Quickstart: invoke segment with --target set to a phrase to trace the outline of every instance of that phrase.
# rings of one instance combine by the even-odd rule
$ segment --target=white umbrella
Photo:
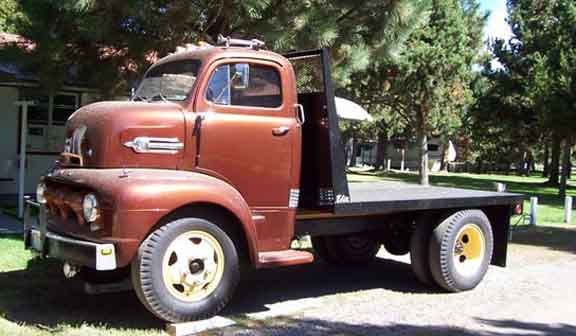
[[[451,162],[455,161],[457,154],[456,149],[454,145],[450,139],[448,145],[449,145],[448,152],[448,161]]]
[[[339,97],[335,97],[335,101],[336,111],[339,117],[343,119],[356,120],[360,120],[373,121],[372,116],[362,107],[356,103],[352,101]]]

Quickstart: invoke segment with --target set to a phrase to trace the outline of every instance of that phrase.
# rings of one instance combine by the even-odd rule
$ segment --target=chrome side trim
[[[130,141],[124,143],[124,147],[125,146],[132,149],[137,153],[145,153],[168,154],[175,154],[179,151],[184,148],[184,144],[177,138],[144,137],[137,137]]]

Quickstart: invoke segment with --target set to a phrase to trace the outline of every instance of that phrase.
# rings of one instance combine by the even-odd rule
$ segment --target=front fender
[[[111,223],[105,223],[112,238],[120,243],[125,242],[119,250],[118,257],[119,266],[126,265],[132,260],[140,244],[159,221],[163,217],[174,210],[186,205],[197,203],[208,203],[225,208],[238,219],[244,230],[251,258],[255,262],[258,250],[256,228],[252,220],[251,211],[248,205],[240,193],[226,182],[210,176],[194,172],[154,169],[132,169],[128,171],[121,169],[73,169],[71,175],[65,171],[59,171],[60,178],[64,178],[70,183],[79,184],[95,191],[103,201],[103,206],[110,208],[113,214]]]

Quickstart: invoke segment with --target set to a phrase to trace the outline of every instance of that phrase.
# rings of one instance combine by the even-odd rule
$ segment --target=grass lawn
[[[494,190],[494,182],[506,183],[508,192],[520,193],[530,196],[537,196],[539,203],[537,215],[538,225],[562,224],[564,220],[564,200],[559,198],[557,188],[544,185],[546,179],[535,175],[528,177],[524,177],[509,175],[495,175],[460,173],[433,173],[430,177],[430,181],[432,185],[448,187],[453,187],[482,190]],[[412,183],[417,183],[419,176],[415,173],[409,173],[374,171],[354,170],[347,175],[350,182],[396,181]],[[571,179],[569,185],[568,194],[576,198],[576,179]],[[529,201],[527,200],[524,205],[525,213],[529,213]],[[576,223],[576,219],[573,218],[572,223]],[[576,213],[572,217],[576,217]]]
[[[84,294],[82,284],[77,280],[66,280],[62,274],[60,262],[32,259],[30,253],[24,250],[20,235],[0,235],[0,336],[42,336],[47,335],[76,336],[136,336],[163,335],[164,325],[145,310],[132,292],[117,294],[90,296]]]

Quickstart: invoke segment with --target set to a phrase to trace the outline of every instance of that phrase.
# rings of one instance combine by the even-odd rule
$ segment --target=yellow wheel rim
[[[456,271],[462,275],[466,276],[475,275],[482,266],[485,257],[486,241],[483,232],[478,225],[470,223],[463,226],[459,231],[453,249],[453,260]]]
[[[214,291],[220,282],[223,276],[225,262],[223,250],[219,242],[209,233],[202,231],[190,231],[182,234],[172,241],[165,253],[163,258],[162,271],[164,283],[169,292],[175,297],[183,301],[190,302],[198,301],[204,299]]]

